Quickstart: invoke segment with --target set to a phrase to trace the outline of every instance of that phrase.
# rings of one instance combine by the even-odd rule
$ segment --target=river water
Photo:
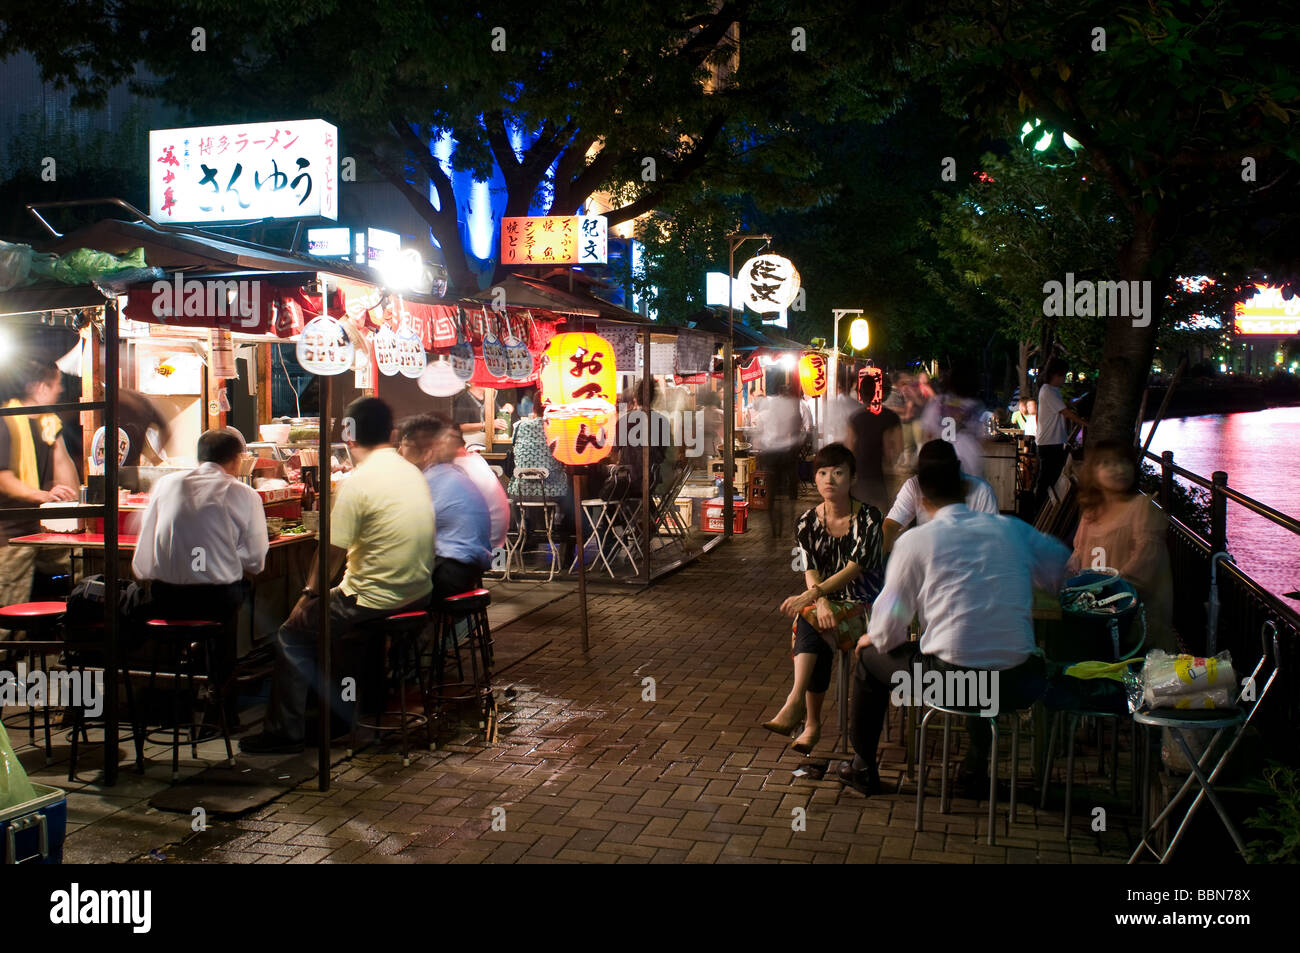
[[[1227,472],[1229,487],[1292,517],[1300,517],[1300,406],[1241,413],[1169,419],[1160,423],[1150,449],[1154,454],[1172,450],[1175,464],[1209,479],[1214,470]],[[1228,547],[1239,566],[1267,589],[1279,594],[1300,589],[1300,537],[1230,501],[1227,505]],[[1299,609],[1300,601],[1282,600]],[[1150,424],[1143,425],[1144,440]]]

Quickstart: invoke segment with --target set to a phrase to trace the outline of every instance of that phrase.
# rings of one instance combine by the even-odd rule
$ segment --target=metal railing
[[[1261,628],[1268,622],[1276,624],[1282,656],[1281,671],[1275,697],[1271,695],[1268,710],[1261,713],[1261,730],[1270,751],[1293,751],[1300,719],[1300,700],[1294,670],[1300,638],[1300,613],[1283,598],[1269,591],[1228,558],[1214,559],[1216,554],[1229,553],[1227,504],[1229,500],[1300,538],[1300,521],[1230,488],[1226,471],[1214,471],[1209,479],[1175,465],[1172,450],[1161,453],[1143,452],[1159,466],[1160,482],[1159,501],[1171,520],[1168,540],[1174,584],[1174,623],[1185,648],[1196,654],[1228,650],[1238,672],[1250,672],[1258,658]],[[1175,476],[1210,493],[1209,539],[1170,512],[1173,500]],[[1217,602],[1217,626],[1211,643],[1211,611]]]

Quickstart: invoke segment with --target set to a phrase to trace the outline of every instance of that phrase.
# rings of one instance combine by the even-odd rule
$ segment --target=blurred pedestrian
[[[984,474],[983,448],[982,443],[987,431],[983,418],[986,408],[978,398],[978,378],[974,365],[959,361],[951,368],[946,377],[942,393],[927,406],[922,418],[922,428],[925,440],[942,439],[953,443],[963,472],[979,478]]]
[[[761,469],[769,475],[769,517],[772,539],[780,539],[784,536],[785,510],[792,509],[798,494],[798,467],[799,453],[804,437],[798,400],[790,395],[785,382],[777,380],[772,391],[762,404],[757,425],[757,439]]]
[[[1060,391],[1067,372],[1067,365],[1060,357],[1054,357],[1044,366],[1038,395],[1037,442],[1038,476],[1035,488],[1035,514],[1041,510],[1064,467],[1067,455],[1066,444],[1070,421],[1086,426],[1086,421],[1066,406]]]
[[[875,507],[883,512],[889,509],[892,498],[891,488],[888,483],[895,471],[895,465],[902,452],[903,440],[900,417],[886,406],[874,408],[870,404],[871,394],[860,392],[860,408],[849,420],[845,443],[854,454],[856,471],[853,493],[856,498]],[[872,377],[863,378],[863,386],[875,388]],[[886,398],[889,392],[888,380],[882,380]]]

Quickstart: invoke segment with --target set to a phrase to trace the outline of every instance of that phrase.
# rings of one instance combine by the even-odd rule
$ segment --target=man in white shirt
[[[1056,483],[1064,467],[1067,455],[1066,444],[1070,422],[1085,426],[1087,421],[1066,406],[1059,389],[1065,380],[1067,365],[1061,358],[1052,358],[1045,366],[1042,377],[1043,383],[1038,392],[1037,437],[1038,476],[1035,488],[1035,514],[1039,511],[1047,499],[1049,491]]]
[[[914,475],[904,482],[885,519],[883,526],[883,548],[886,553],[891,552],[898,537],[914,520],[918,527],[929,522],[930,516],[922,504],[918,477]],[[1000,512],[995,492],[991,485],[977,477],[961,472],[965,493],[965,504],[970,511],[996,514]],[[935,440],[924,446],[931,459],[945,459],[955,462],[958,458],[952,445],[942,440]]]
[[[434,549],[434,508],[428,485],[419,468],[402,458],[392,444],[393,420],[391,408],[379,398],[365,397],[353,401],[344,412],[344,432],[355,436],[347,442],[357,466],[342,484],[332,506],[327,578],[334,580],[347,564],[340,583],[329,591],[330,635],[336,644],[365,622],[427,607],[431,593]],[[277,634],[273,691],[263,733],[241,739],[241,751],[251,754],[292,753],[303,750],[307,694],[316,681],[318,632],[322,598],[316,590],[318,566],[315,558],[299,601]],[[343,725],[350,723],[354,700],[346,696],[344,678],[365,686],[375,685],[383,677],[374,655],[363,661],[348,659],[331,670],[330,702]]]
[[[799,451],[805,436],[799,402],[790,394],[784,383],[778,379],[769,395],[763,402],[757,423],[760,454],[760,468],[767,473],[769,480],[769,521],[773,540],[783,538],[784,516],[785,510],[792,508],[799,492],[798,473]]]
[[[222,674],[230,671],[235,660],[238,613],[249,592],[246,580],[262,571],[269,547],[264,506],[257,491],[236,479],[245,445],[237,430],[207,430],[197,441],[197,469],[164,477],[154,485],[140,527],[131,569],[138,580],[150,582],[150,616],[180,619],[208,619],[222,623],[225,630],[221,657],[215,664]]]
[[[931,521],[901,536],[887,565],[884,587],[873,605],[868,631],[858,643],[853,708],[855,759],[841,764],[838,775],[846,783],[868,794],[880,790],[875,754],[891,697],[901,704],[915,703],[920,686],[900,692],[896,689],[927,673],[973,673],[974,677],[947,679],[944,684],[991,683],[993,704],[1001,712],[1022,708],[1041,695],[1045,687],[1043,660],[1035,645],[1032,621],[1033,586],[1058,589],[1071,551],[1056,539],[1040,533],[1019,519],[970,511],[965,504],[958,463],[927,445],[918,456],[918,475],[923,505]],[[968,719],[973,746],[966,759],[968,781],[977,788],[987,767],[988,729],[982,718]],[[909,625],[916,615],[922,634],[919,642],[908,642]],[[974,700],[950,699],[944,694],[944,702],[974,706]]]

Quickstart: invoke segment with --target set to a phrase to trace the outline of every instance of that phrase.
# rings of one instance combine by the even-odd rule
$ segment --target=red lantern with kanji
[[[819,397],[825,392],[827,385],[827,365],[824,356],[816,352],[807,352],[799,360],[799,378],[804,394],[810,397]]]
[[[552,403],[546,406],[543,417],[545,434],[551,454],[561,463],[576,466],[598,463],[609,455],[613,448],[616,422],[615,406],[604,400],[585,400],[567,404]]]
[[[540,359],[539,382],[542,404],[547,405],[566,405],[581,401],[599,400],[613,405],[617,398],[617,376],[613,346],[605,339],[595,333],[563,333],[552,338]]]
[[[859,378],[859,398],[863,404],[867,404],[871,414],[878,415],[883,411],[884,397],[884,387],[883,370],[875,366],[870,366],[861,370]]]

